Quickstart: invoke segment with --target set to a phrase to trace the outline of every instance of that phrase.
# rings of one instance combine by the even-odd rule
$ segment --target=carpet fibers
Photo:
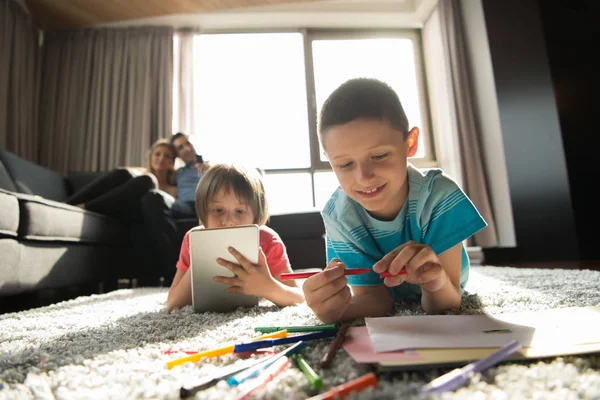
[[[168,360],[186,355],[182,353],[165,354],[166,351],[205,350],[254,337],[254,326],[319,324],[305,304],[281,309],[264,300],[256,307],[224,314],[210,313],[196,314],[188,307],[169,314],[164,311],[166,288],[137,288],[84,297],[37,309],[0,315],[0,399],[127,399],[146,398],[161,399],[178,398],[181,385],[218,371],[219,367],[244,362],[231,355],[189,363],[167,370],[164,365]],[[483,266],[473,267],[461,309],[455,313],[468,314],[496,313],[578,306],[600,305],[600,272],[587,270],[531,269]],[[443,394],[440,399],[600,399],[600,354],[502,364],[474,376],[468,385],[456,391]],[[368,399],[417,398],[418,387],[448,370],[427,369],[422,371],[389,373],[380,376],[378,387],[353,395],[350,399]],[[330,368],[322,371],[317,364],[331,341],[308,342],[303,354],[323,379],[323,390],[368,372],[368,366],[358,365],[341,349]],[[302,371],[290,366],[253,396],[260,399],[305,399],[313,394]],[[197,398],[222,400],[236,397],[236,390],[222,383],[196,394]],[[401,304],[393,311],[397,316],[422,314],[417,304]],[[354,325],[363,325],[365,321],[357,320]]]

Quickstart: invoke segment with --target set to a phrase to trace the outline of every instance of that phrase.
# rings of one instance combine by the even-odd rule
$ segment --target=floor
[[[504,264],[504,266],[509,266],[525,268],[550,268],[573,269],[584,269],[600,271],[600,260],[584,260],[580,261],[571,261],[549,262],[529,262],[510,264]]]
[[[57,290],[46,290],[40,293],[34,294],[26,294],[1,298],[0,305],[0,314],[11,312],[16,312],[27,309],[49,305],[61,301],[67,300],[72,298],[124,288],[135,287],[135,283],[131,282],[120,281],[110,287],[86,286]],[[508,266],[526,268],[551,268],[574,269],[586,269],[600,271],[600,260],[586,260],[584,261],[539,262],[527,262],[521,263],[503,264],[503,266]],[[166,282],[162,282],[162,287],[169,284]]]

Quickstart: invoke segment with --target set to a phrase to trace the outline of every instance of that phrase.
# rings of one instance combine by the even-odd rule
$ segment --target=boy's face
[[[323,145],[325,152],[341,186],[347,195],[366,209],[373,217],[383,220],[393,220],[400,211],[406,199],[408,191],[407,174],[407,158],[413,156],[417,150],[418,128],[412,128],[405,142],[402,133],[392,128],[385,122],[379,120],[365,119],[351,121],[346,124],[333,127],[323,134]]]

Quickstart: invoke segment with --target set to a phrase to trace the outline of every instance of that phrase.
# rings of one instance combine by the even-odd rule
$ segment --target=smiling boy
[[[419,131],[417,127],[410,128],[398,95],[386,83],[373,79],[360,78],[347,81],[335,90],[324,103],[319,120],[319,136],[325,152],[340,185],[322,210],[326,231],[328,266],[322,272],[307,279],[303,286],[306,302],[323,323],[369,316],[384,316],[390,312],[394,301],[420,299],[424,312],[435,313],[460,307],[463,288],[468,279],[469,259],[461,243],[487,225],[471,202],[454,181],[437,168],[422,173],[406,161],[417,153]],[[362,275],[344,276],[345,268],[373,268],[374,272]],[[381,279],[378,274],[387,271],[395,275],[404,268],[407,274]]]

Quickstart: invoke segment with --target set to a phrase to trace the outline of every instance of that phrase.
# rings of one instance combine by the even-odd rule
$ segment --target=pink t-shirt
[[[273,277],[278,278],[280,274],[286,270],[290,265],[285,246],[278,234],[270,228],[264,225],[260,227],[259,235],[260,233],[259,244],[266,257],[267,264]],[[185,235],[181,246],[180,255],[176,268],[184,272],[188,270],[190,265],[189,230]]]

